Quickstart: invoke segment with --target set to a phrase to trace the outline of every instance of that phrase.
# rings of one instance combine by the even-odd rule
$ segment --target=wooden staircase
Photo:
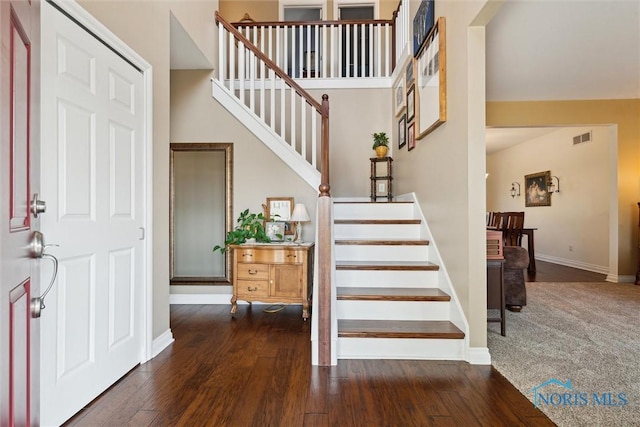
[[[424,237],[427,233],[413,201],[374,202],[335,200],[334,207],[337,312],[338,327],[337,358],[439,359],[464,359],[465,334],[451,319],[459,317],[451,314],[457,309],[450,294],[439,286],[441,272],[438,263],[431,260],[430,241]]]

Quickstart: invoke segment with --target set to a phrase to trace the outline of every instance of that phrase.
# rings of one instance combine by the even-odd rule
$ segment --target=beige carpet
[[[500,336],[499,323],[489,323],[488,328],[488,345],[494,367],[534,403],[534,388],[538,387],[537,406],[559,426],[640,426],[640,287],[632,284],[592,283],[560,283],[530,282],[526,284],[528,303],[519,314],[507,311],[507,337]]]

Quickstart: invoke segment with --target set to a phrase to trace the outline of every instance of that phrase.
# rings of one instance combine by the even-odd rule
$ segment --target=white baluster
[[[368,66],[369,70],[368,75],[370,77],[374,77],[375,73],[374,71],[375,69],[376,58],[379,58],[379,55],[374,56],[374,24],[370,24],[368,27],[369,31],[368,45],[369,51],[369,62]],[[378,72],[378,77],[381,74]]]
[[[385,50],[385,77],[390,75],[390,64],[391,60],[390,57],[390,49],[388,48],[386,49]],[[391,35],[390,26],[386,24],[385,31],[385,44],[386,46],[390,46],[390,39]],[[400,54],[400,52],[397,53]]]
[[[276,76],[273,70],[269,69],[270,81],[270,125],[271,129],[275,131],[275,109],[276,111],[275,102],[276,95],[275,88],[275,78]]]
[[[257,67],[256,66],[256,58],[255,54],[248,49],[249,59],[249,80],[250,78],[249,84],[250,88],[249,89],[249,98],[250,110],[256,115],[255,97],[255,93],[256,71]]]
[[[316,168],[317,156],[317,120],[318,114],[314,107],[312,108],[311,119],[311,129],[312,127],[311,136],[312,140],[311,141],[312,156],[311,161],[313,167]]]
[[[219,61],[218,78],[220,82],[224,85],[225,77],[225,69],[227,65],[226,61],[228,56],[225,50],[225,44],[226,30],[224,26],[220,24],[218,27],[218,39],[219,47],[218,45],[219,57]]]
[[[320,38],[320,34],[319,27],[315,25],[313,35],[314,33],[314,53],[315,51],[313,69],[316,73],[315,78],[320,77],[321,73],[321,71],[319,65],[320,52],[319,48]]]
[[[307,120],[306,111],[306,107],[307,103],[304,98],[300,97],[301,109],[301,115],[300,119],[301,123],[300,140],[300,152],[304,160],[306,160],[306,118]]]
[[[245,90],[244,86],[245,76],[245,56],[246,58],[245,48],[243,43],[239,43],[238,60],[239,58],[238,73],[239,94],[238,98],[242,104],[245,104]]]
[[[229,90],[234,93],[235,80],[236,74],[235,51],[235,47],[234,42],[236,37],[230,34],[228,38],[229,46],[229,51],[230,55],[229,60]]]
[[[290,106],[291,116],[290,118],[291,122],[290,126],[291,126],[290,144],[295,150],[296,146],[295,142],[296,140],[296,109],[295,107],[296,93],[292,87],[290,91],[291,95],[290,100],[291,105]]]

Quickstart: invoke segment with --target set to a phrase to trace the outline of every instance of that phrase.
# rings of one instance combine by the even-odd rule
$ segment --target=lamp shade
[[[296,203],[294,208],[290,221],[297,222],[306,222],[310,221],[310,218],[308,213],[304,204],[298,203]]]

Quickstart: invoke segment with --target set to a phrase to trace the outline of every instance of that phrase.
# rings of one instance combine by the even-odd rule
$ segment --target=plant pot
[[[388,147],[386,146],[379,146],[375,148],[376,153],[378,158],[382,158],[386,157],[388,151]]]

